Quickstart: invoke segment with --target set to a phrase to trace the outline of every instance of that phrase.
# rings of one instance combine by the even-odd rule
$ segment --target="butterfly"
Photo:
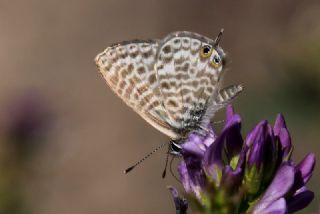
[[[159,40],[137,40],[127,41],[115,44],[108,47],[101,53],[96,56],[95,61],[101,73],[109,87],[129,106],[151,125],[163,133],[171,138],[169,146],[169,153],[173,155],[180,155],[182,147],[183,141],[189,133],[194,131],[205,134],[208,126],[215,113],[227,104],[243,90],[242,85],[232,85],[225,88],[221,88],[221,81],[225,65],[225,54],[223,50],[219,45],[223,30],[221,30],[219,34],[214,40],[199,34],[185,31],[174,32]],[[160,146],[125,172],[128,172],[162,146]]]

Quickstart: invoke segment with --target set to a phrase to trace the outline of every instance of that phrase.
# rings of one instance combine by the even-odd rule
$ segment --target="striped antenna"
[[[148,158],[153,154],[158,151],[158,150],[162,148],[166,145],[168,145],[167,141],[166,143],[164,143],[159,146],[152,151],[137,162],[133,165],[125,170],[124,171],[125,174],[129,173],[132,170],[141,163]]]
[[[222,34],[223,36],[224,29],[222,28],[219,33],[215,40],[214,45],[214,46],[218,46],[221,40]]]

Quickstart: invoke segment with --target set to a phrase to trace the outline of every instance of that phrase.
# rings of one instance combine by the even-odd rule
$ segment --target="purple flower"
[[[186,214],[186,213],[188,206],[187,200],[180,197],[179,196],[178,192],[174,187],[170,186],[167,188],[170,190],[171,194],[172,194],[176,209],[176,213],[179,214]]]
[[[11,102],[7,108],[4,108],[3,113],[0,117],[0,125],[2,134],[6,143],[7,141],[7,146],[12,147],[19,157],[22,158],[30,154],[39,146],[47,132],[51,124],[52,120],[52,114],[51,110],[42,96],[34,93],[29,93],[23,96],[20,96]]]
[[[200,213],[277,213],[293,213],[304,208],[312,201],[314,196],[313,192],[306,188],[306,184],[311,177],[315,164],[315,158],[314,154],[310,153],[299,163],[295,164],[291,159],[293,149],[290,135],[283,116],[278,114],[274,126],[272,126],[266,121],[262,121],[256,125],[243,141],[241,133],[241,120],[239,115],[235,113],[230,104],[227,109],[225,125],[218,137],[210,126],[209,131],[206,136],[201,136],[195,132],[190,134],[188,138],[182,146],[182,153],[183,159],[179,164],[178,169],[182,183],[188,199],[194,201],[189,205],[196,204],[193,208]]]

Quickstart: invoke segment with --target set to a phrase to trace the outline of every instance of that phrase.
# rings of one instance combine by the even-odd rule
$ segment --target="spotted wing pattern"
[[[157,75],[154,69],[155,59],[158,46],[158,41],[130,41],[111,46],[106,49],[95,58],[96,63],[98,66],[100,71],[110,88],[129,106],[145,119],[149,123],[159,130],[172,138],[178,138],[177,134],[173,131],[168,117],[166,111],[163,106],[160,91],[158,86]]]
[[[195,33],[187,32],[176,32],[169,35],[162,40],[154,41],[144,41],[138,40],[126,42],[110,46],[101,53],[97,55],[95,59],[100,71],[110,88],[129,106],[134,110],[143,118],[153,126],[173,139],[183,138],[189,131],[197,129],[203,129],[207,126],[215,112],[235,97],[242,89],[240,85],[233,86],[220,90],[220,78],[223,67],[220,63],[218,67],[211,66],[215,56],[224,57],[224,53],[222,49],[216,45],[214,41],[208,38]],[[211,50],[207,57],[202,57],[200,51],[204,50],[204,46],[210,46]]]
[[[197,118],[194,117],[196,113],[201,114],[209,104],[209,98],[216,96],[219,89],[220,74],[223,68],[213,68],[210,64],[211,57],[201,59],[200,54],[201,48],[205,45],[212,45],[215,42],[198,34],[187,32],[178,32],[169,35],[164,39],[160,45],[157,55],[156,65],[155,66],[160,87],[160,91],[163,97],[164,106],[168,113],[168,115],[177,129],[184,129],[189,126],[193,127],[195,124],[191,123],[198,123]]]

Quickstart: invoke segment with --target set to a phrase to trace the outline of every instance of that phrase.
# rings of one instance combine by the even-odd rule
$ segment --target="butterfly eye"
[[[221,66],[222,62],[222,60],[219,54],[215,53],[217,54],[214,54],[210,62],[211,66],[215,68],[219,68]]]
[[[212,50],[211,46],[207,45],[206,45],[202,47],[200,51],[200,56],[203,58],[207,58],[211,55],[212,51]]]

